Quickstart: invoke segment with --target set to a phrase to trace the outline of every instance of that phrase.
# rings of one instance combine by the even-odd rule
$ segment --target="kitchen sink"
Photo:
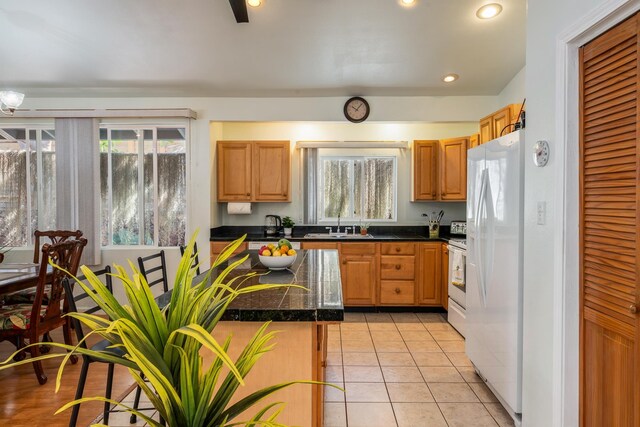
[[[370,239],[375,237],[371,234],[363,235],[359,234],[335,233],[331,234],[327,233],[309,233],[304,236],[305,239],[357,239],[355,240],[362,239]]]

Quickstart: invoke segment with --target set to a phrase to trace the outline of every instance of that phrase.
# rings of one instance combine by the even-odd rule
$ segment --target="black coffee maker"
[[[268,237],[272,236],[274,237],[279,235],[283,230],[281,217],[276,215],[266,215],[265,218],[264,234]]]

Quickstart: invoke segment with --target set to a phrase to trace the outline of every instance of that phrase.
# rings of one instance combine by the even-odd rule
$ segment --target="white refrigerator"
[[[467,218],[466,347],[466,352],[477,371],[515,419],[519,421],[522,410],[522,337],[523,275],[524,137],[524,131],[519,130],[479,146],[468,151]]]

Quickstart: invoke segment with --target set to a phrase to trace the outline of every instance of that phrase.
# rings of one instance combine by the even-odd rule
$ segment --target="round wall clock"
[[[535,166],[541,167],[545,166],[548,162],[550,153],[549,145],[547,141],[542,140],[537,142],[534,146],[534,154],[533,158]]]
[[[364,98],[360,97],[353,97],[346,101],[344,108],[344,114],[346,118],[350,121],[354,123],[360,123],[364,121],[368,118],[370,112],[370,108],[368,102]]]

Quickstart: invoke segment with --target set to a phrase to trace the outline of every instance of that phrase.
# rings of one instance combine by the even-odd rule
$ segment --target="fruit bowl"
[[[297,254],[290,256],[281,256],[277,257],[269,256],[265,256],[259,255],[259,260],[263,265],[271,270],[283,270],[291,266],[295,261],[297,257]]]

